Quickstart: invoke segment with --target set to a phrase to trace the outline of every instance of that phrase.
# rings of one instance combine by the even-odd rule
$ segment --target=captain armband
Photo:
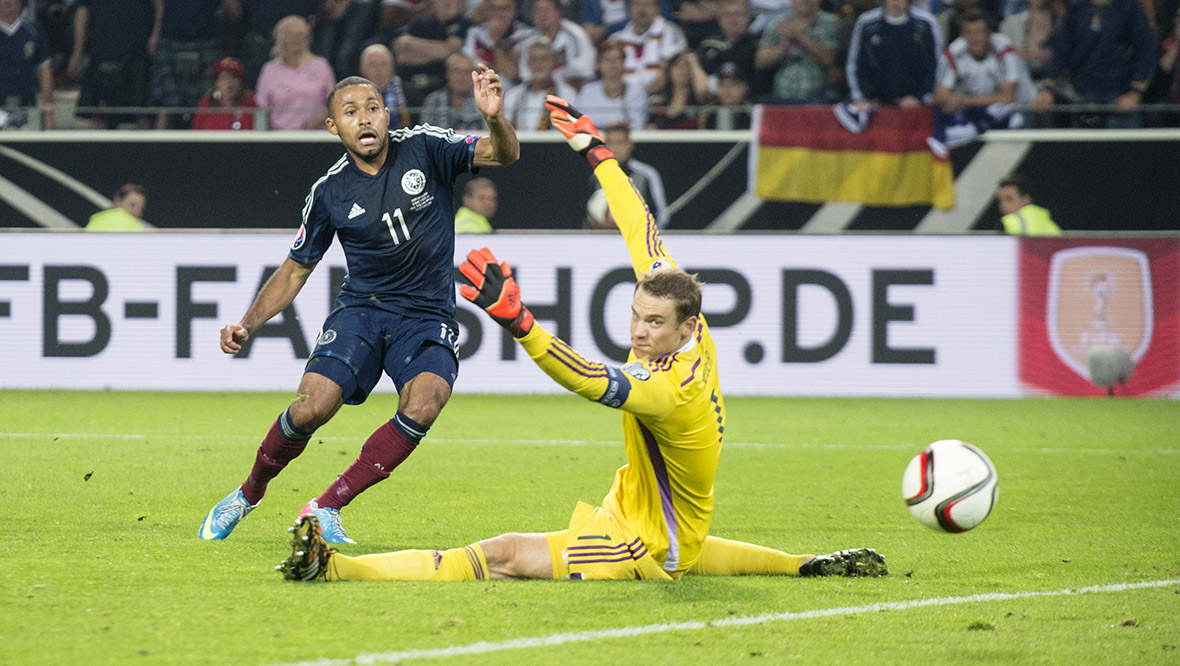
[[[629,377],[621,368],[610,366],[605,366],[608,383],[607,387],[603,394],[597,401],[609,407],[618,408],[624,404],[629,396],[631,385]]]

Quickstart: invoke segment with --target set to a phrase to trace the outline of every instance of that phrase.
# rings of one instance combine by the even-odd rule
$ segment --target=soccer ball
[[[970,530],[983,522],[994,506],[997,495],[997,471],[989,459],[978,447],[956,440],[940,440],[926,447],[909,462],[903,475],[902,492],[910,513],[921,523],[931,528],[955,533]]]

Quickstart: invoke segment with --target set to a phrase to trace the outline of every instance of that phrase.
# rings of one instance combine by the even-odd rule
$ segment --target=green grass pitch
[[[243,480],[259,439],[289,398],[277,394],[0,391],[1,504],[5,517],[0,545],[0,664],[229,664],[354,663],[509,664],[845,664],[1177,664],[1180,656],[1180,403],[1130,399],[922,400],[731,399],[712,533],[801,553],[871,545],[886,555],[892,574],[883,579],[686,578],[676,583],[544,581],[294,584],[284,582],[272,567],[288,553],[285,530],[299,509],[352,461],[365,437],[394,411],[395,397],[380,394],[361,407],[344,409],[273,484],[263,504],[223,543],[196,539],[206,509]],[[458,546],[504,532],[561,529],[576,501],[600,502],[623,458],[618,414],[571,396],[456,396],[414,457],[344,511],[355,553]],[[913,521],[900,498],[900,475],[909,459],[928,442],[955,437],[982,446],[999,469],[999,503],[984,525],[963,535],[940,534]],[[1152,587],[1078,592],[1082,587],[1165,580]]]

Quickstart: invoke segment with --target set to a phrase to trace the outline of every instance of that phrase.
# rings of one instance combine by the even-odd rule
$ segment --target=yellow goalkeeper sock
[[[689,573],[699,575],[797,575],[799,567],[811,555],[793,555],[769,548],[743,542],[708,536],[704,542],[698,560]]]
[[[474,544],[469,546],[444,551],[424,550],[411,550],[351,557],[335,552],[328,562],[327,580],[393,580],[438,581],[484,580],[488,578],[487,559],[480,545]]]

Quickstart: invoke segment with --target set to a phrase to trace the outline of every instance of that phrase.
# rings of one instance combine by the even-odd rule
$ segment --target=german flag
[[[933,114],[930,108],[880,107],[873,112],[862,132],[853,122],[842,123],[830,106],[779,106],[759,105],[755,110],[753,129],[756,142],[751,154],[750,185],[756,195],[765,200],[815,202],[848,201],[877,206],[927,205],[946,209],[954,206],[953,173],[945,156],[936,156],[928,142],[933,130]]]

